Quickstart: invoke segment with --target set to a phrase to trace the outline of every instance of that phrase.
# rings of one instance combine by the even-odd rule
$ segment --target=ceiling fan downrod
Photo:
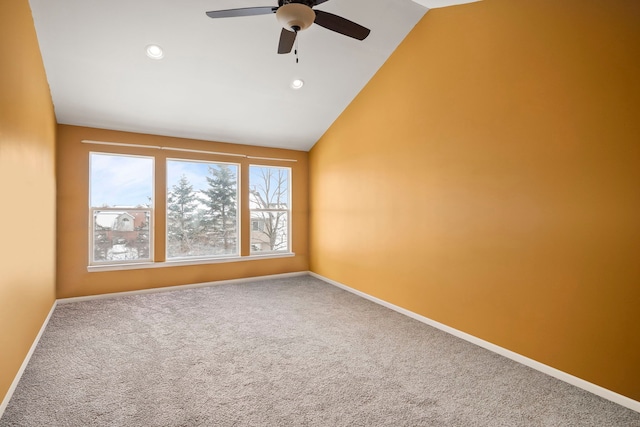
[[[299,4],[303,4],[311,8],[312,7],[320,3],[313,0],[278,0],[278,4],[280,8],[284,5],[296,3]]]

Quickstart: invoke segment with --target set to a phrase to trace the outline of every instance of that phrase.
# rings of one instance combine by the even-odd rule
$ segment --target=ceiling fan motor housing
[[[316,16],[315,13],[311,7],[313,5],[313,1],[288,2],[285,0],[280,0],[283,4],[276,10],[276,17],[283,28],[295,32],[303,30],[309,27],[314,21]]]

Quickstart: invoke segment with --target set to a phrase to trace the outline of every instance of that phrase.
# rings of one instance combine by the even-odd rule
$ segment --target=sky
[[[209,186],[205,176],[209,175],[208,169],[209,165],[213,165],[215,163],[204,162],[188,161],[174,160],[168,160],[167,171],[167,180],[168,188],[172,188],[179,181],[181,176],[184,174],[195,191],[200,190],[204,190]],[[237,177],[237,171],[239,166],[232,164],[228,164],[229,167],[235,170]]]
[[[90,166],[90,202],[92,207],[110,206],[115,207],[146,205],[153,194],[154,170],[154,157],[113,155],[101,153],[91,153]],[[169,159],[167,166],[167,182],[168,188],[172,188],[179,180],[182,175],[186,176],[195,191],[205,189],[208,185],[206,178],[208,174],[208,166],[213,163]],[[262,167],[258,166],[250,166],[250,184],[260,183],[262,179],[260,174]],[[235,168],[237,173],[239,165],[229,164],[230,167]]]
[[[90,162],[90,203],[92,207],[113,206],[135,206],[148,204],[153,194],[154,159],[151,157],[114,155],[91,153]]]

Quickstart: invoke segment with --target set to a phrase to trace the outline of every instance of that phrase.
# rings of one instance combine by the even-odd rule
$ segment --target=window
[[[236,154],[228,154],[238,159],[227,163],[223,153],[167,148],[169,150],[190,152],[184,158],[168,157],[164,147],[151,147],[160,150],[154,155],[132,155],[109,152],[89,152],[89,271],[115,270],[236,261],[247,259],[251,256],[274,257],[291,256],[291,183],[292,169],[288,167],[251,165],[252,157]],[[155,195],[163,196],[156,207]],[[245,234],[241,233],[241,224],[247,227]],[[288,161],[285,159],[265,159],[277,161]],[[247,204],[241,209],[241,199]],[[245,180],[240,179],[245,174],[249,177]]]
[[[91,226],[90,241],[90,264],[105,264],[140,262],[149,262],[152,258],[152,237],[153,181],[154,159],[150,157],[120,155],[97,153],[90,153],[90,222]]]
[[[207,258],[225,256],[239,256],[238,199],[238,178],[239,165],[233,164],[168,159],[167,164],[167,246],[167,259],[186,258]]]
[[[251,165],[249,172],[249,194],[251,218],[251,253],[268,252],[290,252],[290,168],[259,166]]]

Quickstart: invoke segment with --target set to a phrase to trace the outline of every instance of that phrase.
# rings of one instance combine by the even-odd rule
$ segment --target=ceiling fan
[[[241,8],[206,12],[207,16],[214,18],[239,17],[243,16],[264,15],[274,13],[282,26],[278,47],[278,54],[290,53],[295,42],[298,31],[304,30],[314,23],[327,29],[358,40],[363,40],[369,35],[370,30],[354,22],[334,14],[312,8],[329,0],[278,0],[278,6],[273,6]]]

